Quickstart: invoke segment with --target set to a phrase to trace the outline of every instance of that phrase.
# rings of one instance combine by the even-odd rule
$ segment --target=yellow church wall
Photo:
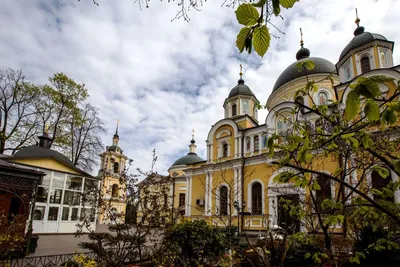
[[[29,159],[12,159],[13,162],[29,165],[31,166],[35,166],[39,168],[49,169],[58,171],[63,172],[81,175],[80,173],[69,167],[63,164],[58,161],[51,158],[44,158],[36,159],[33,158]]]
[[[215,134],[213,137],[213,158],[214,160],[218,159],[218,139],[223,138],[221,137],[217,139],[217,136],[221,131],[226,130],[230,131],[231,135],[229,139],[230,145],[231,145],[230,154],[228,157],[233,157],[234,155],[234,135],[233,137],[234,131],[231,125],[222,125],[222,126],[218,128],[215,132]]]
[[[374,54],[375,64],[376,68],[380,68],[381,67],[380,64],[379,59],[379,55],[378,51],[377,46],[374,46],[373,48]]]
[[[357,76],[358,74],[356,64],[355,55],[352,55],[351,57],[353,69],[354,76]]]
[[[192,194],[190,206],[191,206],[191,215],[194,216],[201,216],[204,214],[204,210],[205,206],[200,206],[196,205],[196,199],[204,199],[205,197],[206,178],[206,174],[201,174],[199,175],[194,175],[192,178],[192,187],[191,194]]]

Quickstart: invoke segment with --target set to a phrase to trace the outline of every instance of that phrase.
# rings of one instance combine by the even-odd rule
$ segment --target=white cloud
[[[110,145],[117,117],[121,121],[120,130],[121,145],[127,155],[134,159],[134,166],[149,170],[152,150],[156,149],[159,158],[156,169],[163,174],[173,161],[187,153],[192,128],[195,128],[199,156],[205,157],[205,140],[211,126],[223,117],[222,103],[238,79],[239,63],[243,64],[245,72],[244,78],[261,103],[265,103],[279,74],[295,60],[295,54],[299,47],[299,27],[303,28],[305,43],[312,55],[327,58],[335,64],[341,51],[353,36],[355,14],[354,9],[358,7],[361,23],[368,31],[381,33],[390,40],[400,43],[400,35],[396,26],[397,11],[400,10],[400,1],[378,1],[368,0],[346,1],[299,1],[292,10],[283,10],[284,21],[278,18],[273,21],[285,34],[271,41],[271,47],[264,59],[254,55],[239,55],[234,45],[238,27],[233,9],[221,7],[222,1],[205,2],[201,12],[190,11],[191,23],[181,20],[170,22],[178,9],[174,2],[151,2],[150,8],[142,11],[131,0],[117,1],[99,1],[100,7],[94,6],[90,0],[82,1],[22,1],[6,0],[0,2],[0,39],[0,68],[22,68],[33,82],[44,83],[48,77],[57,72],[63,72],[78,82],[85,83],[89,89],[91,102],[100,108],[101,116],[109,130],[108,135],[103,137],[105,143]],[[264,122],[267,111],[260,111],[259,121]],[[395,50],[395,63],[400,63],[400,54]]]

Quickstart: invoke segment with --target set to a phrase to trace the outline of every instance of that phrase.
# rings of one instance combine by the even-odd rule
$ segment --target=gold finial
[[[358,16],[358,12],[356,7],[355,12],[356,10],[356,18],[355,22],[357,25],[358,28],[359,26],[360,20]]]
[[[303,40],[303,37],[302,28],[300,28],[300,33],[301,37],[300,44],[302,48],[304,44]]]
[[[192,129],[192,140],[194,140],[194,135],[195,131],[196,130]]]
[[[243,68],[241,63],[240,66],[240,71],[239,76],[240,74],[240,79],[242,79],[243,73]]]
[[[117,124],[117,128],[119,125],[120,120],[118,119],[116,120]]]

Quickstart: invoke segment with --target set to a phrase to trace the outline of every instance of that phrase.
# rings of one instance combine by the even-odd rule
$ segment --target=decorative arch
[[[229,119],[223,119],[219,121],[214,125],[213,125],[208,134],[207,139],[208,144],[213,145],[213,137],[218,129],[222,127],[220,126],[227,125],[231,126],[234,132],[233,131],[233,136],[235,137],[239,136],[238,128],[235,122]]]
[[[248,184],[247,193],[247,205],[248,211],[252,212],[253,214],[253,186],[256,184],[260,184],[261,186],[261,214],[263,215],[265,212],[265,187],[263,181],[260,179],[254,179]]]
[[[216,209],[217,207],[216,213],[219,215],[230,215],[230,189],[229,185],[225,183],[220,183],[216,189]]]

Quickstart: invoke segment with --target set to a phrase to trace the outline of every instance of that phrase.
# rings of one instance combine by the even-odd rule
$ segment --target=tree
[[[307,198],[305,202],[306,206],[297,209],[293,203],[287,203],[287,209],[304,221],[307,217],[309,224],[314,224],[315,232],[322,232],[324,236],[324,250],[311,255],[317,262],[327,258],[332,262],[337,262],[338,249],[332,236],[333,229],[340,224],[348,233],[353,233],[360,227],[372,227],[376,230],[378,225],[387,230],[385,237],[369,244],[367,250],[355,251],[350,261],[357,262],[371,250],[379,249],[388,250],[400,248],[395,242],[400,235],[400,216],[398,204],[394,203],[394,192],[399,189],[399,181],[392,180],[393,175],[400,175],[400,157],[399,150],[400,142],[397,125],[399,121],[400,105],[398,98],[400,94],[400,82],[391,78],[380,76],[355,78],[342,92],[335,91],[336,99],[324,105],[318,105],[312,101],[312,95],[317,89],[317,81],[307,80],[306,85],[297,92],[294,98],[298,96],[310,98],[311,105],[305,105],[299,101],[293,102],[292,113],[295,117],[290,131],[283,137],[275,134],[268,140],[269,156],[273,158],[273,163],[283,171],[276,177],[277,181],[287,183],[306,192]],[[305,60],[297,66],[307,72],[314,67],[313,61]],[[389,88],[388,93],[383,94],[380,88]],[[361,219],[355,224],[352,218]],[[329,165],[329,173],[324,170]],[[345,109],[341,108],[345,102]],[[332,161],[336,164],[327,164]]]
[[[2,154],[9,151],[13,154],[21,147],[34,144],[34,137],[36,137],[38,133],[37,125],[39,121],[37,115],[37,111],[32,104],[38,101],[40,91],[39,88],[29,83],[25,80],[25,76],[21,70],[16,70],[9,69],[5,70],[0,70],[0,153]]]
[[[104,146],[99,135],[105,133],[106,131],[103,123],[99,117],[98,109],[87,102],[78,110],[80,111],[73,114],[73,118],[69,122],[68,127],[70,131],[70,145],[65,148],[69,152],[71,160],[74,165],[88,171],[92,171],[93,167],[97,165],[97,161],[96,159],[98,155],[102,150]]]
[[[0,209],[0,259],[4,259],[6,257],[11,253],[15,251],[21,251],[26,244],[25,232],[26,216],[20,215],[11,215],[5,212],[4,210]]]
[[[235,12],[238,23],[244,26],[237,35],[236,45],[241,54],[245,50],[251,53],[253,49],[262,57],[264,56],[268,49],[270,44],[271,36],[275,37],[275,35],[270,33],[269,27],[272,27],[280,33],[282,33],[272,22],[272,17],[280,17],[281,8],[291,9],[298,0],[260,0],[256,3],[239,0],[224,0],[222,6],[234,8],[238,6]],[[203,0],[178,0],[177,4],[179,8],[177,14],[172,20],[179,19],[183,19],[188,22],[190,21],[189,10],[192,9],[199,11],[201,7],[204,3]],[[141,10],[143,7],[150,8],[150,0],[134,0]],[[95,5],[99,6],[98,0],[92,0]]]
[[[86,102],[88,94],[84,84],[79,84],[62,73],[58,73],[49,79],[50,84],[37,86],[26,81],[23,71],[9,70],[0,70],[0,153],[9,152],[13,154],[21,148],[35,144],[37,136],[45,131],[49,131],[53,138],[52,146],[70,158],[74,165],[90,172],[96,164],[95,158],[103,148],[99,135],[105,132],[104,125],[100,118],[98,109]]]
[[[95,214],[100,211],[105,217],[110,218],[112,222],[108,225],[109,233],[99,233],[94,231],[91,227],[91,222],[94,219],[90,216],[82,216],[77,233],[78,237],[84,230],[89,231],[89,241],[81,243],[81,246],[95,253],[100,261],[98,266],[121,266],[124,264],[138,262],[142,264],[149,261],[153,253],[157,248],[165,229],[159,226],[168,227],[173,216],[173,211],[168,195],[170,188],[170,177],[157,174],[153,169],[149,172],[143,172],[138,168],[136,174],[129,174],[129,166],[121,175],[120,183],[127,206],[134,207],[137,214],[137,220],[123,220],[123,214],[115,214],[111,199],[106,197],[107,193],[99,189],[94,185],[89,189],[89,193],[82,195],[82,202],[91,207],[91,212],[83,214]],[[157,158],[154,151],[152,167],[155,163]]]

